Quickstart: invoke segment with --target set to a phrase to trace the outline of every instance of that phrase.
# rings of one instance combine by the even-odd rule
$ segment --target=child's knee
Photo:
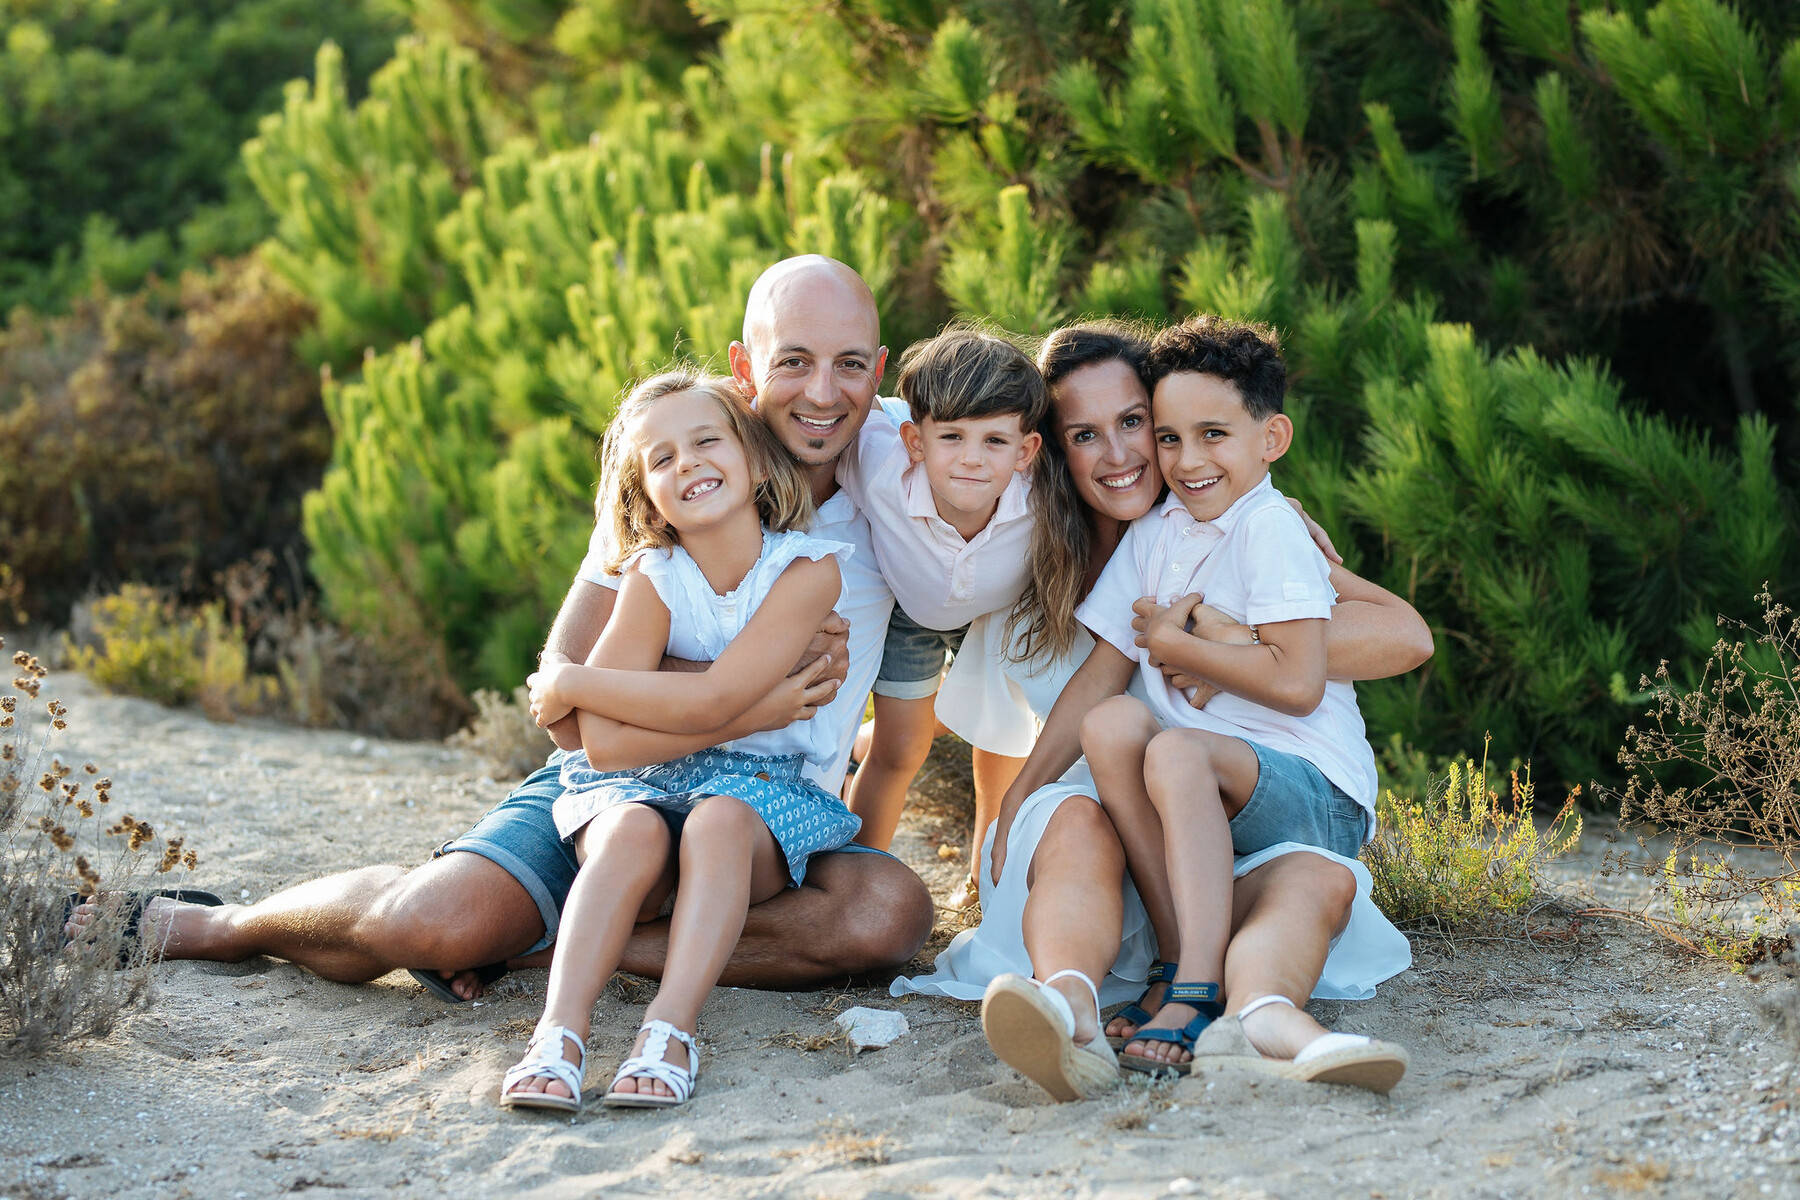
[[[1144,772],[1146,785],[1154,798],[1158,793],[1187,796],[1192,794],[1195,784],[1203,779],[1217,782],[1217,769],[1208,735],[1189,730],[1177,729],[1159,732],[1149,740],[1144,752]]]
[[[717,795],[704,798],[695,805],[684,822],[682,836],[684,842],[697,838],[704,841],[747,840],[752,833],[761,827],[761,819],[751,807],[734,796]]]
[[[1159,727],[1147,706],[1133,696],[1122,695],[1109,698],[1093,708],[1082,719],[1080,734],[1083,751],[1092,759],[1096,751],[1116,753],[1133,748],[1141,749],[1155,734]]]

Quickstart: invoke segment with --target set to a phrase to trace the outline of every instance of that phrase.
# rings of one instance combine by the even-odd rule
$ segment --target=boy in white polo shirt
[[[1039,510],[1051,499],[1029,482],[1049,401],[1041,375],[1029,357],[1003,338],[974,329],[954,327],[909,348],[902,358],[898,387],[912,420],[897,420],[879,408],[872,412],[857,441],[838,462],[838,482],[870,520],[876,557],[896,599],[875,689],[872,743],[846,795],[850,807],[863,821],[859,842],[885,849],[894,833],[910,781],[924,762],[936,724],[933,702],[945,666],[974,617],[1017,606],[1052,534],[1065,523],[1045,522]],[[993,814],[977,813],[977,839]]]
[[[1177,967],[1159,1011],[1108,1031],[1126,1039],[1122,1064],[1139,1069],[1185,1071],[1200,1032],[1226,1011],[1220,984],[1233,916],[1233,858],[1293,841],[1354,859],[1372,826],[1377,783],[1374,760],[1350,683],[1326,680],[1325,623],[1336,600],[1323,555],[1269,477],[1269,468],[1291,445],[1293,424],[1281,411],[1287,376],[1274,335],[1258,326],[1200,316],[1159,333],[1151,347],[1148,370],[1159,465],[1171,492],[1165,504],[1131,526],[1077,616],[1096,636],[1096,647],[1058,701],[1037,747],[1047,753],[1085,752],[1103,806],[1121,837],[1131,874],[1155,929],[1160,952]],[[1327,1033],[1293,1061],[1329,1054],[1355,1062],[1339,1080],[1387,1089],[1405,1068],[1404,1051],[1368,1040]],[[1193,611],[1202,601],[1252,630],[1247,645],[1204,638],[1191,629]],[[1220,689],[1201,709],[1168,682],[1168,674],[1188,675]],[[1134,669],[1141,671],[1150,703],[1121,694]],[[1232,997],[1234,1004],[1292,1003],[1284,997]]]

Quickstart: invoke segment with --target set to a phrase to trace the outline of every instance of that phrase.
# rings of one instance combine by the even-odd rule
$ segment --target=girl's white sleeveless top
[[[777,533],[763,530],[761,555],[736,588],[723,596],[715,592],[692,557],[678,545],[668,550],[649,548],[632,555],[625,564],[648,577],[670,614],[668,656],[696,661],[715,662],[747,624],[785,569],[798,559],[837,559],[841,568],[855,547],[793,531]],[[779,756],[801,755],[817,766],[829,765],[839,750],[834,730],[821,722],[800,720],[781,730],[761,732],[720,745],[724,748],[758,755]]]

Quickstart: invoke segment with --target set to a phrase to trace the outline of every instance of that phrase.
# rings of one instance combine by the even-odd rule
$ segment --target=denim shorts
[[[1367,810],[1326,778],[1315,765],[1297,756],[1274,750],[1244,739],[1258,757],[1259,777],[1249,800],[1229,822],[1235,855],[1248,855],[1282,842],[1296,842],[1325,849],[1347,858],[1355,858],[1364,843],[1368,824]]]
[[[545,949],[556,941],[562,907],[579,868],[574,849],[559,836],[553,813],[555,801],[563,792],[559,766],[562,755],[554,755],[549,763],[534,772],[463,835],[441,845],[432,857],[458,851],[475,853],[499,865],[514,877],[536,904],[544,923],[544,935],[520,956]],[[852,842],[831,853],[872,853],[893,856]]]
[[[877,694],[899,700],[925,699],[935,694],[949,658],[958,650],[968,629],[968,625],[945,631],[924,628],[908,617],[900,607],[896,605],[889,620],[881,665],[873,690]]]

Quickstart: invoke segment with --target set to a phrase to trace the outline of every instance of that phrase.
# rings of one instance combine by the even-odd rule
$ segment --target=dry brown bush
[[[107,1032],[120,1015],[149,1001],[149,938],[127,938],[127,910],[132,893],[153,876],[196,865],[197,855],[178,838],[165,838],[128,814],[111,817],[111,784],[91,762],[75,768],[50,752],[51,744],[66,725],[67,708],[42,690],[49,673],[36,658],[19,650],[11,661],[17,672],[9,689],[0,690],[0,1054],[33,1054],[62,1041]],[[104,896],[94,921],[65,948],[63,930],[71,895]]]
[[[541,766],[554,746],[545,731],[538,727],[530,712],[528,689],[520,685],[509,697],[489,689],[478,689],[472,696],[477,713],[468,726],[448,739],[451,744],[483,756],[503,772],[505,778],[523,778]]]

